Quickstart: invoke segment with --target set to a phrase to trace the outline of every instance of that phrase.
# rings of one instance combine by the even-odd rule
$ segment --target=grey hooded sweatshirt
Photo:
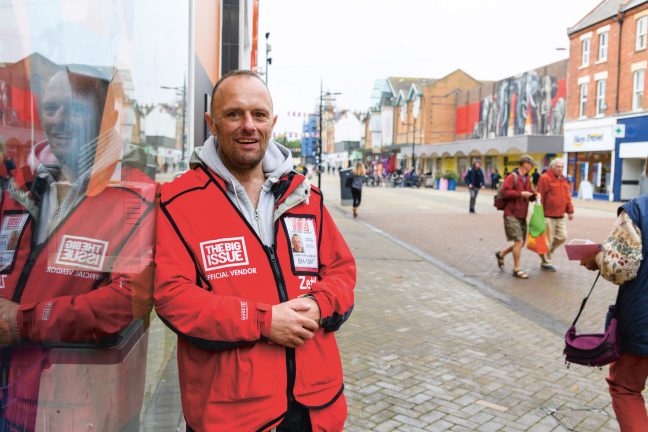
[[[286,199],[280,208],[275,212],[275,199],[270,187],[279,181],[280,177],[289,173],[293,169],[291,151],[275,141],[270,140],[262,162],[263,171],[266,177],[256,210],[249,198],[245,189],[229,171],[223,163],[218,150],[218,142],[211,136],[203,146],[195,149],[195,156],[218,175],[225,180],[227,187],[227,194],[253,228],[266,246],[274,245],[274,222],[280,217],[282,213],[304,201],[308,202],[310,194],[310,185],[306,179],[298,189]]]

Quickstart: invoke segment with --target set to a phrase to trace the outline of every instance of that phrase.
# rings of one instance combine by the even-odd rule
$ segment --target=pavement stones
[[[338,334],[344,365],[349,414],[346,426],[347,431],[576,431],[617,431],[604,380],[605,372],[598,369],[565,367],[561,352],[563,343],[561,338],[516,313],[498,301],[487,296],[378,234],[333,210],[333,215],[355,256],[358,264],[358,282],[354,313]]]

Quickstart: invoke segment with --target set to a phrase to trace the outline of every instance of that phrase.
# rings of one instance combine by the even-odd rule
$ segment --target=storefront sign
[[[575,130],[566,130],[564,134],[564,152],[601,151],[614,150],[614,130],[612,126],[605,127]]]

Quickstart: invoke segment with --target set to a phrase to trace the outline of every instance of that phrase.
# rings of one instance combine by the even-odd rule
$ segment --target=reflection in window
[[[2,50],[0,61],[0,193],[4,194],[0,211],[0,357],[0,430],[36,430],[36,425],[46,425],[51,430],[139,430],[141,413],[145,411],[163,368],[172,353],[173,345],[165,342],[164,332],[149,332],[149,327],[164,327],[151,316],[155,203],[157,187],[153,177],[164,166],[179,165],[186,136],[184,128],[188,55],[188,3],[183,0],[126,2],[115,0],[51,1],[9,3],[2,6],[3,19]],[[160,32],[160,28],[173,28],[174,32]]]

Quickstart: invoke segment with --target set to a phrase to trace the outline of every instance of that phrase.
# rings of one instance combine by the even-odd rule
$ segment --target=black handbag
[[[618,338],[617,329],[617,320],[615,314],[615,305],[610,305],[606,319],[605,333],[589,334],[577,334],[575,325],[580,316],[593,289],[600,276],[599,272],[589,293],[583,300],[579,311],[575,319],[565,335],[565,347],[563,352],[566,363],[573,363],[587,366],[600,367],[614,362],[620,358],[621,354]]]

